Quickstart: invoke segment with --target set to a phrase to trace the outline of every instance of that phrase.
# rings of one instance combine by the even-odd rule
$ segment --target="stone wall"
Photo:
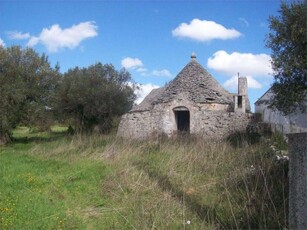
[[[251,121],[251,114],[239,113],[230,112],[212,111],[204,111],[197,114],[198,118],[198,125],[194,127],[194,132],[208,138],[215,138],[217,139],[224,138],[233,133],[238,132],[244,132],[247,126]]]
[[[307,132],[307,117],[305,112],[303,112],[298,108],[292,113],[286,116],[281,111],[269,107],[270,102],[274,96],[272,89],[270,89],[267,93],[262,96],[255,104],[255,113],[260,114],[263,122],[270,124],[272,132],[278,132],[284,134],[284,135],[292,133]],[[305,103],[307,109],[307,97]]]
[[[154,106],[153,110],[149,111],[137,111],[128,113],[123,116],[118,129],[118,135],[126,138],[141,139],[145,139],[155,134],[163,133],[170,136],[177,132],[177,126],[173,109],[179,107],[186,107],[190,112],[190,133],[203,136],[204,138],[213,139],[220,139],[238,131],[245,131],[247,126],[250,122],[251,118],[251,114],[228,112],[227,113],[228,105],[218,104],[198,104],[182,99],[180,100],[175,100],[171,102],[158,104]]]
[[[142,111],[144,112],[136,112],[128,113],[122,116],[119,126],[118,130],[117,135],[125,138],[138,139],[145,139],[149,137],[154,133],[158,133],[160,132],[161,122],[161,114],[158,112]]]

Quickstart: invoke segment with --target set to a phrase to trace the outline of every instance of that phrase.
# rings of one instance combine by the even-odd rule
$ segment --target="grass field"
[[[287,172],[287,163],[274,161],[275,152],[271,150],[269,142],[265,141],[252,145],[245,144],[236,147],[224,142],[209,143],[203,140],[185,137],[177,139],[160,139],[144,142],[125,141],[111,136],[67,136],[64,127],[54,127],[51,132],[35,133],[24,126],[14,130],[14,143],[0,147],[0,229],[226,229],[233,228],[282,229],[287,228],[288,183]]]

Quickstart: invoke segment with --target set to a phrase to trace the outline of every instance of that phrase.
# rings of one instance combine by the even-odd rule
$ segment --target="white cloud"
[[[10,39],[17,40],[21,40],[28,39],[30,38],[30,34],[28,33],[24,33],[17,31],[11,31],[7,32],[7,34]]]
[[[243,22],[241,23],[247,27],[249,27],[249,22],[244,18],[240,17],[239,20],[241,22]]]
[[[27,45],[28,46],[32,47],[36,45],[39,41],[39,38],[37,37],[31,37],[28,42]]]
[[[5,46],[5,45],[4,41],[0,38],[0,46],[6,47]]]
[[[236,90],[238,87],[238,76],[232,76],[230,79],[224,82],[223,86],[227,88],[232,90]],[[254,89],[258,89],[262,88],[262,85],[256,80],[251,76],[246,76],[248,85],[248,88]]]
[[[125,57],[127,58],[124,58],[121,62],[122,67],[123,67],[127,69],[139,67],[143,66],[143,64],[141,60],[137,58]]]
[[[161,87],[156,85],[149,83],[145,84],[137,84],[137,87],[135,91],[134,91],[137,97],[136,101],[134,102],[138,104],[142,102],[143,100],[153,89]]]
[[[140,73],[143,73],[148,71],[148,69],[146,68],[144,68],[140,67],[142,68],[137,68],[137,70],[136,71]]]
[[[122,59],[121,63],[122,67],[126,68],[127,69],[135,69],[135,71],[139,73],[142,76],[148,76],[165,77],[170,77],[172,76],[168,69],[156,70],[149,70],[146,68],[144,66],[141,60],[137,58],[127,57],[123,59]]]
[[[176,37],[189,38],[193,40],[205,42],[203,41],[209,41],[215,39],[221,39],[223,40],[236,38],[242,35],[241,34],[241,33],[234,29],[228,29],[221,25],[213,21],[201,20],[197,19],[193,19],[190,23],[190,24],[185,23],[181,23],[177,28],[172,31],[172,35]]]
[[[97,36],[98,34],[97,32],[98,28],[92,20],[87,22],[82,22],[76,25],[74,25],[69,28],[62,29],[58,24],[54,24],[49,28],[44,28],[41,33],[37,36],[32,36],[29,41],[27,45],[32,47],[40,43],[46,46],[47,50],[51,52],[57,52],[61,49],[65,48],[74,49],[85,39]]]
[[[271,59],[269,55],[265,54],[260,54],[242,53],[234,52],[229,55],[226,51],[220,50],[213,54],[213,56],[208,59],[207,64],[208,67],[220,72],[232,75],[240,71],[240,75],[245,75],[243,76],[250,75],[255,77],[258,76],[270,76],[273,72],[271,64]]]
[[[161,69],[163,70],[153,70],[151,73],[151,75],[161,77],[170,77],[172,76],[170,72],[166,69]]]

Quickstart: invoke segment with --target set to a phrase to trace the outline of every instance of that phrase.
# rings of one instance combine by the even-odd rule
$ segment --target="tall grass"
[[[275,154],[266,142],[261,141],[253,145],[245,145],[241,148],[233,147],[229,142],[209,142],[201,139],[185,137],[170,139],[162,138],[144,142],[122,140],[111,136],[67,136],[60,132],[53,133],[29,134],[26,130],[23,134],[20,130],[16,134],[15,144],[0,148],[1,169],[0,194],[0,228],[7,229],[29,228],[66,229],[86,228],[91,229],[219,229],[223,228],[276,229],[287,228],[287,205],[288,193],[287,162],[276,162],[274,158]]]

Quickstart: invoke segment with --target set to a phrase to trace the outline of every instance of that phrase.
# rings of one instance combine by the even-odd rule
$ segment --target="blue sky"
[[[54,66],[59,61],[62,73],[75,66],[84,67],[100,62],[104,64],[111,63],[118,69],[127,68],[135,82],[142,84],[142,91],[137,92],[141,98],[153,88],[164,85],[175,77],[190,60],[191,53],[195,52],[199,63],[205,68],[227,89],[231,92],[236,92],[236,79],[237,73],[248,78],[250,100],[252,104],[269,88],[273,81],[270,59],[270,50],[265,47],[265,37],[268,32],[268,16],[278,14],[280,0],[212,0],[168,1],[164,0],[150,1],[93,1],[63,1],[6,1],[0,0],[0,43],[6,47],[13,45],[30,46],[40,53],[46,53]]]

